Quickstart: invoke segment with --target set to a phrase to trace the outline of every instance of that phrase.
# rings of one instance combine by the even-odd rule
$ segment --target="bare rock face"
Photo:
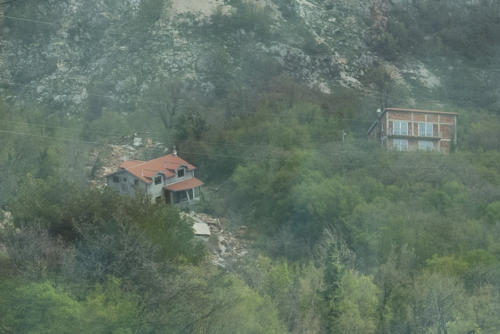
[[[217,94],[221,82],[230,82],[234,86],[254,85],[253,80],[266,75],[284,72],[307,85],[329,94],[337,86],[362,87],[359,79],[376,59],[367,45],[374,6],[373,2],[385,0],[164,0],[87,1],[62,0],[37,2],[36,8],[27,8],[16,2],[6,7],[7,14],[14,16],[34,15],[33,22],[4,21],[0,68],[10,83],[0,88],[15,101],[28,101],[44,105],[56,111],[72,114],[85,113],[91,99],[106,99],[108,107],[116,111],[134,112],[138,101],[144,98],[145,92],[160,78],[176,78],[202,90],[207,94]]]
[[[224,1],[222,0],[194,0],[190,1],[176,0],[172,0],[171,4],[172,14],[173,16],[183,14],[192,14],[200,16],[208,17],[214,13],[217,9],[229,10],[231,6],[225,6]]]

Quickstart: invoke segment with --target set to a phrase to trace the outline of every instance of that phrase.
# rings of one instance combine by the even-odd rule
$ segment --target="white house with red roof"
[[[148,161],[131,160],[125,161],[120,165],[119,170],[106,176],[107,184],[110,188],[118,193],[134,197],[137,190],[148,195],[156,202],[164,200],[168,203],[173,204],[184,202],[189,202],[199,199],[200,195],[200,188],[204,183],[195,177],[194,174],[196,167],[180,158],[175,154],[171,154]]]

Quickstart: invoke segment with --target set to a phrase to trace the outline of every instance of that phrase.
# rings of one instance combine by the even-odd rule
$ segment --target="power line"
[[[150,99],[146,100],[137,98],[130,100],[133,102],[138,103],[136,102],[164,106],[169,102]],[[109,99],[116,103],[117,96],[100,94],[88,93],[87,91],[86,95],[91,96],[105,98]],[[442,104],[443,101],[433,99],[425,98],[419,98],[420,103]],[[361,120],[353,118],[337,118],[337,120],[350,121],[360,122],[373,123],[374,120]],[[8,85],[9,86],[26,87],[26,85],[9,82],[0,82],[0,84]],[[383,94],[368,94],[368,96],[375,97],[383,97]]]
[[[52,125],[44,123],[34,123],[15,121],[3,120],[7,123],[18,124],[21,126],[30,127],[35,127],[43,131],[46,128],[66,131],[71,132],[77,132],[82,131],[82,128],[72,128]],[[219,146],[242,147],[258,147],[263,145],[252,143],[229,143],[221,139],[217,139],[210,140],[204,139],[199,141],[199,143],[209,143],[218,145]],[[109,139],[124,139],[132,135],[131,133],[117,132],[111,132],[103,130],[90,130],[90,134],[95,134],[100,135]],[[167,134],[167,132],[162,132],[150,130],[144,131],[131,131],[135,134],[140,135],[143,137],[161,137]],[[375,120],[363,120],[352,118],[336,118],[335,121],[343,121],[355,123],[372,124]],[[335,141],[333,136],[325,141],[320,141],[320,143],[325,143],[335,142]],[[319,142],[312,136],[311,140],[314,140],[314,144]],[[198,143],[197,141],[190,140],[189,142]]]
[[[271,160],[281,162],[295,162],[298,160],[294,158],[284,158],[269,156],[255,157],[251,157],[239,155],[235,155],[212,153],[208,153],[188,151],[180,150],[180,151],[189,155],[208,157],[223,159],[239,159],[243,161],[258,161]],[[369,168],[392,169],[402,168],[406,169],[417,168],[420,170],[443,170],[444,166],[417,166],[414,164],[390,164],[386,166],[372,166],[360,165],[360,163],[354,162],[349,163],[336,161],[334,165],[340,167],[364,167]],[[30,134],[6,130],[0,130],[0,133],[5,133],[15,135],[24,136],[69,142],[75,142],[88,145],[116,147],[116,145],[82,140],[69,138],[58,138],[41,135]],[[345,150],[341,151],[331,152],[331,154],[339,154],[350,152],[357,152],[353,150]],[[362,155],[369,155],[373,153],[367,152],[358,151]]]
[[[157,105],[164,106],[168,103],[166,101],[162,101],[150,99],[146,100],[137,98],[130,100],[137,103],[137,102]],[[348,118],[345,117],[341,118],[334,118],[337,120],[342,121],[346,121],[362,123],[372,123],[377,119],[369,120],[365,120],[354,118]],[[106,98],[114,100],[118,97],[112,95],[96,94],[90,93],[86,93],[87,96],[90,96]],[[441,104],[442,101],[431,99],[422,98],[418,99],[424,103],[432,103]],[[12,86],[25,87],[25,85],[8,82],[0,82],[0,84],[4,84]],[[372,95],[378,96],[376,94],[369,94]],[[383,96],[379,94],[379,96]]]
[[[249,148],[268,147],[272,146],[272,144],[247,143],[229,143],[221,139],[207,140],[205,139],[198,142],[194,141],[184,141],[185,144],[193,143],[196,144],[204,143],[213,144],[219,147]],[[33,123],[14,121],[4,121],[9,122],[23,126],[30,127],[36,127],[43,131],[45,128],[58,129],[71,132],[77,132],[83,130],[80,128],[71,128],[41,123]],[[101,130],[91,130],[90,134],[96,134],[101,135],[107,139],[123,139],[131,135],[130,134],[124,133],[112,132]],[[361,123],[372,124],[374,120],[364,120],[353,118],[347,118],[335,118],[336,121],[343,121],[355,123]],[[165,132],[160,132],[148,130],[149,131],[132,131],[136,134],[144,136],[162,136],[166,134]],[[319,143],[323,145],[328,145],[339,141],[332,141],[333,138]],[[165,104],[158,101],[149,101],[136,99],[136,101],[160,104]],[[96,94],[95,96],[111,98],[113,96]],[[317,146],[319,146],[318,141],[311,138]],[[65,140],[77,141],[74,138]],[[90,143],[99,143],[97,142],[87,141]],[[17,84],[13,84],[12,85],[17,86]],[[93,94],[87,94],[92,96]]]
[[[56,130],[67,131],[75,133],[82,131],[82,128],[74,128],[59,126],[49,125],[45,123],[32,123],[17,121],[5,120],[1,121],[5,123],[17,124],[21,127],[25,127],[27,128],[34,127],[42,131],[46,129],[52,129]],[[112,137],[120,139],[131,134],[128,133],[120,133],[116,132],[92,130],[92,133],[96,133],[101,135],[105,135],[108,137]]]
[[[69,138],[53,137],[41,135],[31,134],[13,131],[7,130],[0,130],[0,133],[13,134],[11,135],[27,136],[31,137],[62,141],[65,142],[71,142],[80,143],[88,145],[99,146],[103,146],[116,147],[116,145],[111,144],[88,141],[77,139]],[[188,151],[180,150],[187,154],[220,158],[229,159],[233,159],[250,160],[240,155],[234,155],[215,153],[205,153]],[[295,161],[295,159],[289,158],[283,159],[269,156],[265,156],[258,160],[267,160],[290,161]]]
[[[13,134],[24,135],[33,137],[44,138],[62,141],[73,142],[77,142],[87,144],[101,145],[114,146],[120,146],[116,144],[98,142],[94,141],[89,141],[83,140],[76,138],[54,137],[41,134],[31,134],[10,130],[0,129],[0,132]],[[205,143],[217,145],[218,147],[225,146],[243,148],[253,148],[268,147],[281,149],[279,148],[281,147],[270,144],[253,144],[221,143],[214,141],[202,141],[198,142],[194,141],[189,141],[185,144],[196,144]],[[319,144],[316,144],[316,146],[325,146],[336,142],[324,142]],[[147,150],[152,150],[163,151],[163,149],[161,148],[152,147]],[[236,155],[232,157],[237,157]]]
[[[16,135],[26,136],[40,138],[44,138],[54,140],[69,142],[74,142],[87,144],[98,145],[112,145],[110,144],[105,144],[97,142],[87,141],[79,139],[69,138],[58,137],[54,137],[42,135],[33,134],[17,132],[16,131],[6,130],[1,129],[0,132],[1,133],[11,134]]]
[[[15,20],[23,21],[28,22],[38,23],[52,26],[56,26],[56,24],[50,22],[38,20],[37,19],[21,17],[16,17],[7,15],[3,15],[3,17],[8,19]]]
[[[82,128],[74,128],[59,126],[52,125],[44,123],[33,123],[21,121],[1,120],[4,122],[23,125],[24,126],[31,126],[41,128],[49,128],[65,130],[72,131],[78,131]],[[354,118],[335,118],[336,121],[345,121],[367,123],[371,124],[376,120],[362,120]],[[133,133],[148,135],[163,135],[166,133],[157,131],[149,130],[143,131],[133,131]],[[117,137],[122,136],[128,136],[130,133],[117,133],[111,136]],[[105,134],[109,134],[109,131],[97,131],[91,130],[94,132]]]
[[[185,144],[211,144],[219,147],[234,148],[242,148],[246,149],[250,148],[269,147],[274,145],[270,143],[263,144],[259,143],[232,143],[219,139],[210,140],[204,139],[197,141],[193,140],[181,141]],[[6,120],[5,123],[18,124],[23,127],[34,127],[42,131],[46,128],[65,131],[74,133],[82,130],[79,128],[72,128],[42,124]],[[118,139],[123,139],[130,136],[130,134],[114,134],[107,131],[93,131],[92,129],[91,134],[96,134],[101,135],[107,139],[115,140]],[[322,141],[314,140],[311,144],[318,146],[328,145],[333,143],[337,143],[332,136],[332,138],[323,140]],[[151,131],[134,131],[134,134],[141,135],[145,137],[153,135],[160,136],[164,134],[159,132]]]

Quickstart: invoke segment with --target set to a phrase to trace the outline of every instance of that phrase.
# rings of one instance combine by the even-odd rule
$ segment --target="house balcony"
[[[389,134],[387,137],[387,138],[394,139],[398,139],[417,140],[438,141],[442,140],[443,138],[440,136],[420,136],[408,134],[408,135],[393,134]]]
[[[193,177],[188,179],[168,185],[164,187],[164,192],[167,202],[173,204],[177,204],[187,202],[195,201],[199,200],[199,189],[204,183],[196,178]]]

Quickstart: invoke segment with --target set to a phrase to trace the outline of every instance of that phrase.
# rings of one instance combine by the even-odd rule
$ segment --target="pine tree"
[[[334,332],[340,315],[340,311],[339,307],[341,296],[341,282],[344,271],[339,259],[337,246],[334,242],[330,247],[328,251],[327,263],[326,263],[324,275],[324,288],[322,293],[325,304],[324,315],[325,328],[328,333]]]

